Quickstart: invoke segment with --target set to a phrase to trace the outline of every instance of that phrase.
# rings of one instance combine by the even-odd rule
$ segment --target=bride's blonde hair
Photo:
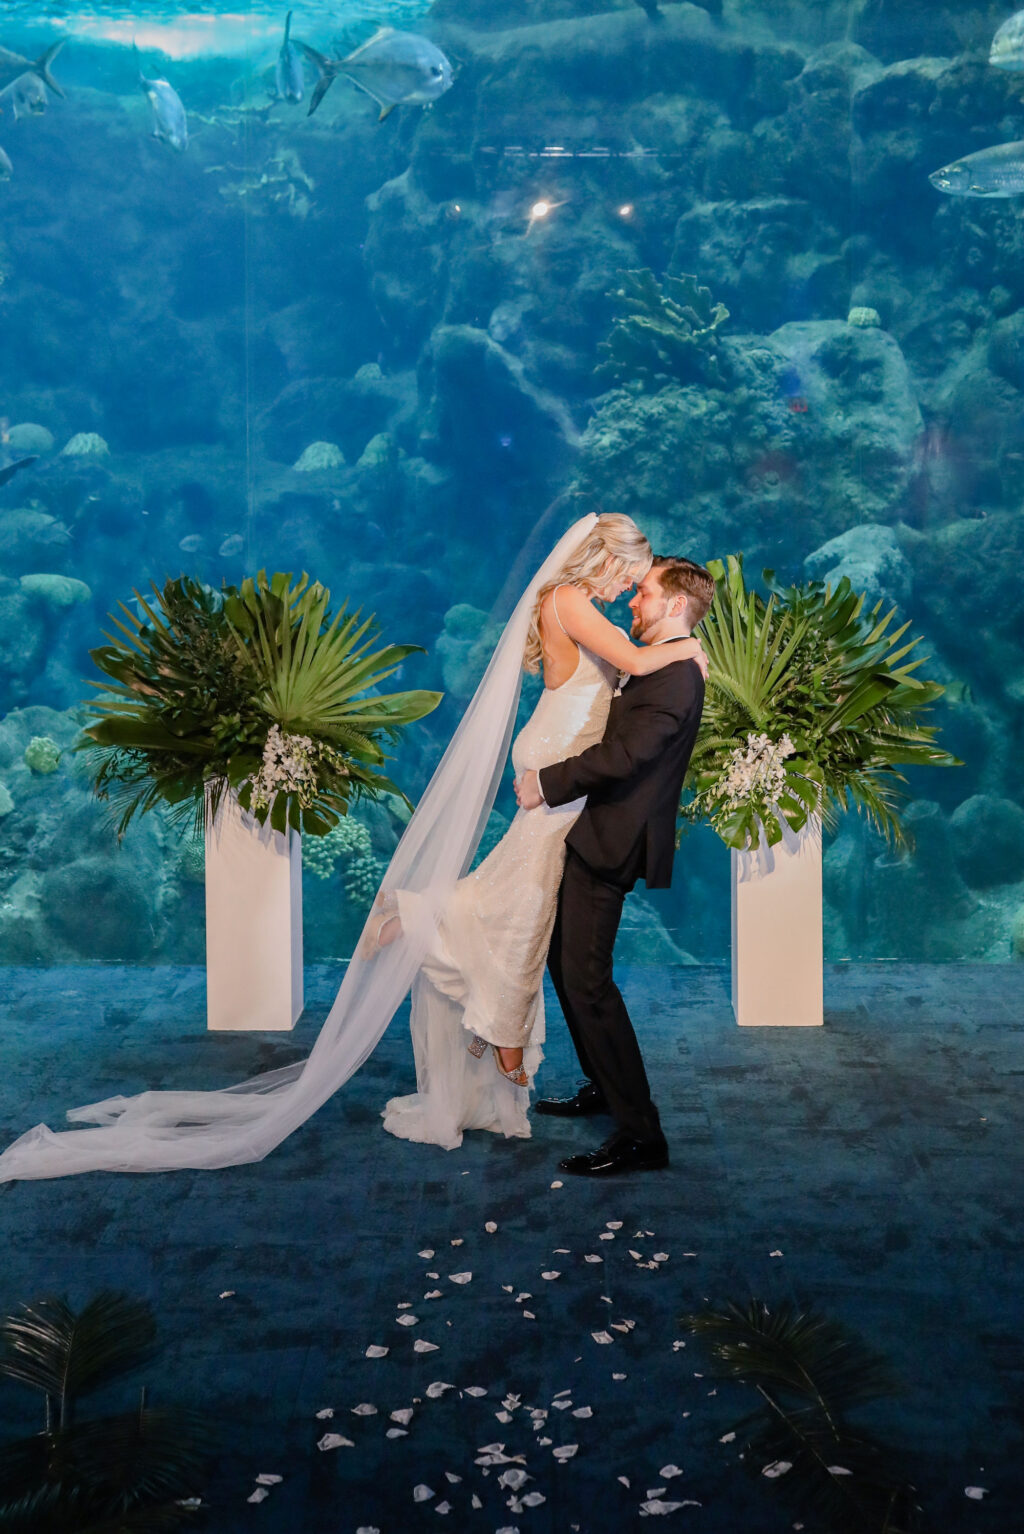
[[[543,656],[539,624],[541,608],[548,594],[560,585],[569,584],[577,586],[593,599],[603,587],[619,580],[642,580],[652,565],[652,552],[646,537],[628,515],[601,514],[586,538],[562,567],[555,578],[541,587],[534,607],[524,652],[523,666],[527,672],[536,673],[541,669]]]

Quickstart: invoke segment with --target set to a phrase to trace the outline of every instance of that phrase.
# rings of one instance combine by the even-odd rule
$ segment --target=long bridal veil
[[[98,1127],[56,1133],[41,1123],[20,1137],[0,1157],[0,1181],[49,1178],[97,1170],[145,1172],[187,1168],[208,1169],[259,1161],[278,1145],[356,1072],[378,1043],[417,976],[432,933],[431,913],[440,911],[458,878],[468,871],[497,791],[515,724],[520,690],[522,658],[537,592],[557,573],[597,520],[591,514],[575,523],[558,543],[525,590],[503,632],[485,674],[404,833],[386,873],[382,888],[419,892],[423,922],[367,962],[356,954],[348,965],[341,988],[309,1056],[303,1061],[221,1090],[148,1091],[133,1097],[116,1097],[68,1112],[69,1120]]]

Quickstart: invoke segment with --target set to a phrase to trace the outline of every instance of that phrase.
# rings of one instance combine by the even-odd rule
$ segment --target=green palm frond
[[[172,807],[171,820],[202,827],[209,795],[213,810],[228,788],[238,791],[259,772],[271,728],[311,741],[306,789],[256,797],[253,813],[262,821],[316,835],[324,834],[347,810],[353,796],[393,792],[390,781],[378,771],[387,759],[386,745],[439,705],[441,694],[429,691],[380,692],[420,646],[378,643],[373,618],[330,608],[330,591],[307,576],[263,572],[219,593],[188,577],[168,581],[147,597],[136,591],[133,608],[123,602],[103,645],[91,653],[102,679],[91,682],[97,694],[86,707],[90,720],[79,748],[89,751],[95,791],[110,807],[120,837],[135,817],[163,803]]]
[[[691,761],[681,818],[692,821],[706,817],[727,844],[741,849],[765,837],[770,844],[782,839],[782,821],[797,832],[816,811],[831,825],[840,811],[853,806],[896,845],[906,841],[897,810],[906,766],[956,766],[956,759],[935,743],[936,730],[922,721],[945,689],[916,675],[927,658],[918,654],[920,637],[909,636],[909,623],[896,623],[896,609],[866,611],[865,600],[845,577],[832,588],[817,581],[783,589],[766,570],[767,601],[746,587],[741,555],[708,563],[716,583],[715,601],[701,631],[710,666],[701,731]],[[728,787],[728,779],[756,738],[767,737],[757,756],[765,770],[760,778],[745,769],[749,788]]]
[[[785,1302],[773,1307],[753,1299],[745,1305],[732,1303],[683,1318],[683,1324],[705,1344],[715,1376],[751,1387],[760,1403],[736,1428],[741,1453],[752,1472],[777,1471],[769,1480],[831,1534],[906,1534],[918,1525],[912,1489],[901,1475],[895,1455],[849,1418],[875,1401],[899,1392],[886,1361],[839,1321]]]
[[[62,1298],[45,1298],[26,1306],[0,1323],[0,1374],[38,1389],[57,1404],[59,1424],[66,1425],[73,1400],[86,1391],[132,1369],[150,1356],[155,1338],[155,1322],[148,1306],[117,1293],[105,1292],[98,1295],[76,1314]]]

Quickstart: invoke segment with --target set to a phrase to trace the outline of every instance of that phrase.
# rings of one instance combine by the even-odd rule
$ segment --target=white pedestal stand
[[[233,795],[225,794],[212,827],[207,821],[205,853],[207,992],[208,1029],[214,1030],[279,1031],[292,1029],[303,1009],[302,899],[301,894],[301,837],[291,830],[283,834],[259,825],[254,818],[242,811]]]
[[[820,817],[813,817],[797,835],[785,828],[782,842],[770,848],[763,844],[755,853],[732,852],[732,1003],[739,1026],[820,1026],[823,1022],[822,852]]]

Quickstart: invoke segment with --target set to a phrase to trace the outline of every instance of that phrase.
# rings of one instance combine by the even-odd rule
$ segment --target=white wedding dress
[[[542,983],[565,857],[565,837],[586,802],[582,798],[564,806],[518,813],[500,842],[472,873],[459,881],[434,924],[414,987],[411,1026],[418,1092],[389,1100],[384,1112],[384,1128],[398,1137],[456,1148],[465,1129],[486,1129],[509,1136],[529,1137],[528,1092],[499,1075],[490,1049],[477,1059],[466,1048],[474,1034],[498,1046],[523,1047],[525,1068],[532,1080],[543,1056],[544,1022]],[[563,760],[602,740],[616,675],[610,664],[581,647],[575,673],[558,688],[543,690],[531,717],[514,742],[511,758],[516,774]],[[423,922],[422,896],[398,889],[394,891],[404,932]]]
[[[428,1098],[438,1117],[434,1143],[453,1146],[469,1121],[514,1134],[525,1132],[525,1092],[500,1078],[492,1060],[476,1061],[460,1045],[468,1038],[461,1022],[463,1007],[426,978],[428,970],[438,978],[439,934],[458,948],[458,964],[475,977],[471,1004],[501,1015],[500,996],[487,986],[485,928],[445,916],[456,911],[506,764],[518,709],[524,649],[539,591],[555,579],[592,530],[597,517],[589,514],[570,527],[534,574],[509,618],[482,680],[401,838],[384,878],[383,888],[413,895],[402,938],[368,960],[356,953],[348,965],[338,994],[307,1059],[226,1087],[135,1091],[68,1111],[70,1122],[92,1127],[58,1131],[37,1123],[0,1154],[0,1183],[101,1171],[154,1172],[185,1168],[210,1169],[259,1161],[307,1120],[363,1065],[411,989],[419,1098]],[[549,762],[599,738],[611,688],[607,676],[583,655],[570,685],[544,696],[520,739],[523,766]],[[510,865],[499,879],[507,922],[522,903],[534,912],[533,939],[521,939],[536,959],[543,945],[535,915],[557,892],[557,867],[567,823],[541,818],[536,824],[552,826],[550,846],[537,858],[538,884],[528,892],[520,872]],[[441,1072],[451,1069],[447,1109],[441,1112]],[[436,1008],[447,1009],[449,1029],[438,1030]],[[534,832],[521,829],[509,843],[512,850]],[[466,1090],[466,1063],[481,1076]],[[470,960],[460,945],[482,943]],[[489,857],[475,873],[489,880]],[[428,1052],[445,1041],[437,1061]],[[67,1060],[68,1077],[73,1078],[77,1062]],[[491,857],[514,858],[499,848]]]

